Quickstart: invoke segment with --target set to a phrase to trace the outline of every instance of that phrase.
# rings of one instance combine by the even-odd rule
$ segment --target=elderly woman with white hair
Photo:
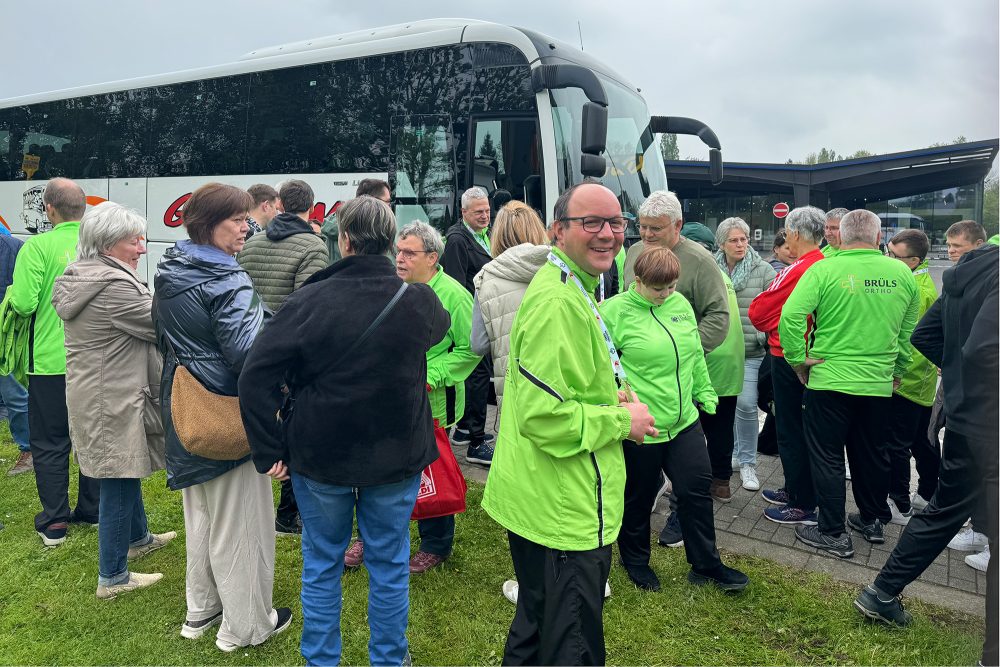
[[[743,488],[750,491],[760,490],[760,484],[756,474],[757,440],[760,427],[758,419],[757,396],[758,373],[767,350],[766,335],[755,328],[748,317],[748,309],[754,298],[767,288],[776,275],[774,268],[749,245],[749,226],[742,218],[732,217],[720,222],[716,232],[716,239],[720,249],[715,253],[716,262],[731,280],[737,297],[744,337],[745,356],[743,388],[737,400],[734,440],[733,469],[739,469]]]
[[[109,201],[87,210],[81,221],[76,262],[69,265],[63,275],[55,280],[52,303],[64,323],[67,361],[66,396],[71,438],[82,473],[100,480],[100,505],[98,531],[99,567],[97,598],[105,599],[156,583],[163,575],[129,572],[128,563],[167,544],[177,533],[151,534],[141,496],[141,480],[164,467],[164,438],[159,405],[159,385],[162,362],[156,347],[151,311],[152,294],[135,272],[145,249],[146,220],[136,212]]]

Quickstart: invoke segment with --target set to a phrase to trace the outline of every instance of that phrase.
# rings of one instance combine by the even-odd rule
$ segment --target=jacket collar
[[[592,276],[583,270],[560,249],[553,245],[552,252],[565,262],[575,276],[580,280],[589,293],[593,294],[598,284],[599,276]]]
[[[302,286],[332,278],[372,278],[396,276],[395,269],[391,260],[386,255],[351,255],[336,262],[332,265],[315,273]]]

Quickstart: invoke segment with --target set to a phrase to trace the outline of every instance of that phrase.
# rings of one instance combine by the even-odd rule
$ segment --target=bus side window
[[[513,199],[522,201],[539,210],[543,210],[541,177],[540,142],[537,124],[533,116],[527,115],[521,118],[482,118],[473,120],[472,141],[470,148],[469,184],[484,188],[489,195],[496,190],[507,190]]]

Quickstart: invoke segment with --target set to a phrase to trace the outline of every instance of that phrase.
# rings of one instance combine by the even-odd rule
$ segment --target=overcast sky
[[[305,0],[175,0],[171,2],[93,1],[89,2],[5,3],[3,37],[7,59],[0,71],[0,98],[229,62],[256,48],[424,18],[459,17],[489,20],[533,29],[578,45],[578,20],[585,50],[621,73],[643,91],[653,113],[695,117],[708,123],[721,138],[726,161],[781,162],[829,147],[844,155],[860,149],[881,153],[919,148],[963,135],[972,141],[1000,136],[997,0],[979,0],[651,0],[647,2],[591,0],[512,0],[462,3],[439,0],[360,2]],[[708,155],[698,140],[681,138],[681,157]]]

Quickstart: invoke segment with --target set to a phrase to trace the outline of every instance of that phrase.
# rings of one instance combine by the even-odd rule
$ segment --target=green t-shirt
[[[874,249],[841,249],[837,254],[811,266],[805,271],[782,309],[779,332],[786,360],[793,366],[802,364],[807,356],[825,361],[811,367],[807,386],[811,389],[836,391],[849,394],[887,397],[892,395],[892,379],[901,377],[911,358],[912,348],[909,339],[917,321],[919,294],[916,282],[909,268],[900,261],[886,257]],[[805,335],[809,314],[814,316],[815,325],[808,349]]]

